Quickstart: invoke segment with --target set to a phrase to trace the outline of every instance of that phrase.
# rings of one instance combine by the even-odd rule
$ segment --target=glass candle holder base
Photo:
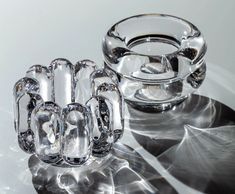
[[[201,86],[206,74],[206,64],[204,58],[207,48],[204,38],[198,28],[186,20],[174,16],[159,14],[148,14],[129,17],[117,23],[109,29],[105,37],[103,43],[103,50],[105,67],[107,72],[111,72],[118,77],[118,85],[126,101],[135,107],[139,107],[143,110],[148,111],[150,110],[161,111],[168,109],[184,100],[189,95],[197,90]]]
[[[103,157],[109,154],[114,143],[118,141],[122,136],[124,127],[123,116],[123,99],[117,86],[102,69],[98,69],[95,63],[89,60],[80,61],[74,65],[66,59],[59,58],[52,61],[49,67],[38,65],[34,65],[27,71],[26,76],[18,81],[14,87],[14,97],[15,127],[20,148],[27,153],[36,154],[37,157],[44,162],[52,165],[56,165],[66,164],[72,166],[80,166],[86,164],[89,160],[90,156],[95,157]]]
[[[161,103],[157,104],[157,103],[152,104],[148,104],[139,102],[135,102],[127,100],[125,100],[126,103],[135,109],[143,112],[153,113],[166,111],[171,109],[175,106],[179,105],[180,104],[186,99],[189,97],[187,96],[183,96],[181,100],[170,102],[172,103]]]

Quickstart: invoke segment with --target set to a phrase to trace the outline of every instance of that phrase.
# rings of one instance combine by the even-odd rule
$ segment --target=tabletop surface
[[[28,0],[16,1],[11,0],[7,1],[0,0],[0,88],[1,92],[0,111],[1,139],[0,150],[0,193],[6,194],[23,193],[101,193],[152,193],[178,193],[182,194],[201,193],[235,193],[235,169],[235,127],[234,98],[235,94],[234,63],[233,33],[235,29],[234,16],[234,1],[223,2],[210,0],[204,1],[181,0],[173,1],[168,0],[148,1],[141,0],[133,1],[116,1],[112,0],[94,1],[60,1],[52,0],[32,1]],[[34,155],[30,156],[22,152],[18,147],[13,124],[13,100],[12,91],[14,83],[24,75],[29,66],[36,64],[48,65],[53,59],[60,57],[67,58],[74,63],[79,60],[88,58],[95,61],[101,66],[103,61],[101,46],[102,39],[109,27],[116,22],[126,17],[142,13],[164,13],[181,17],[191,21],[202,31],[208,44],[207,60],[207,75],[203,84],[197,93],[172,110],[159,114],[143,113],[126,105],[125,122],[125,132],[123,138],[114,148],[111,154],[102,160],[97,162],[90,168],[76,168],[64,169],[46,165],[38,160]]]

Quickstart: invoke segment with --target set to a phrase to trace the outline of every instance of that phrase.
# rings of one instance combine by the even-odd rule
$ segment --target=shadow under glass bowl
[[[104,38],[103,45],[103,51],[105,67],[107,72],[115,73],[118,78],[120,88],[126,101],[133,106],[141,109],[145,111],[160,111],[165,110],[183,101],[189,95],[199,88],[205,78],[206,72],[206,65],[204,58],[207,48],[204,38],[198,28],[189,22],[183,19],[169,15],[155,14],[146,14],[129,17],[117,23],[110,28]]]

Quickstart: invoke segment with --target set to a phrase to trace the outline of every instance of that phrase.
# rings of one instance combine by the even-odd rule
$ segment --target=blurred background
[[[208,49],[206,57],[207,61],[208,72],[206,81],[200,89],[201,95],[206,95],[221,101],[235,109],[234,97],[235,81],[233,77],[235,70],[234,61],[235,63],[234,47],[235,43],[233,37],[235,29],[234,18],[235,14],[234,10],[235,2],[231,0],[222,1],[210,0],[199,0],[195,1],[189,0],[131,0],[127,1],[121,0],[116,1],[112,0],[104,0],[100,1],[88,0],[72,0],[68,1],[62,0],[42,0],[38,1],[34,0],[0,0],[0,83],[1,98],[0,105],[1,109],[12,110],[12,88],[14,83],[25,74],[25,72],[31,65],[38,64],[47,65],[54,59],[60,57],[66,58],[74,63],[79,60],[87,58],[95,61],[101,65],[103,60],[101,47],[102,39],[108,29],[115,23],[124,18],[134,15],[144,13],[163,13],[178,16],[190,21],[198,27],[204,35],[208,45]]]

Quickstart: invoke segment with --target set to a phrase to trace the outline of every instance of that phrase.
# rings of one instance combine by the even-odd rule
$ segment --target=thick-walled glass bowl
[[[105,66],[107,72],[113,72],[117,75],[119,82],[119,86],[126,101],[135,107],[145,111],[158,110],[160,111],[165,110],[183,101],[188,96],[200,87],[205,77],[206,71],[206,66],[204,58],[207,48],[204,38],[198,28],[189,22],[183,19],[169,15],[155,14],[148,14],[146,15],[139,15],[127,18],[113,25],[108,31],[103,42],[103,50]]]

